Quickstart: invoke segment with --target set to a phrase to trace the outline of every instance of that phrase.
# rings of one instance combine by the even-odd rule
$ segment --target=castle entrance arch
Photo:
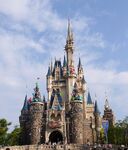
[[[51,133],[49,137],[49,142],[51,142],[51,144],[54,143],[62,143],[63,141],[63,136],[61,132],[59,131],[55,131],[51,132]]]

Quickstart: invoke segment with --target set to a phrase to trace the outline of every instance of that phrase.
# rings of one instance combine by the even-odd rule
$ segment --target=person
[[[90,142],[87,138],[87,146],[90,146]]]

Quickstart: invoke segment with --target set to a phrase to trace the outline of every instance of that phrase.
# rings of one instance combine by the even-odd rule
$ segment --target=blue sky
[[[46,83],[45,78],[50,60],[56,57],[59,59],[63,59],[64,49],[66,38],[68,17],[70,17],[73,29],[75,42],[75,65],[77,66],[79,56],[81,56],[83,66],[86,80],[93,99],[94,101],[96,93],[100,110],[103,112],[105,97],[105,90],[107,93],[109,102],[116,116],[116,119],[121,119],[128,115],[128,91],[127,93],[128,85],[128,58],[127,60],[128,52],[128,21],[127,16],[128,12],[127,8],[128,4],[128,0],[112,0],[70,0],[0,0],[0,75],[0,94],[1,98],[0,103],[0,118],[3,117],[14,123],[12,125],[18,124],[18,120],[26,92],[28,93],[28,97],[31,97],[36,80],[37,77],[41,77],[39,83],[42,95],[45,94],[47,97],[46,90]]]

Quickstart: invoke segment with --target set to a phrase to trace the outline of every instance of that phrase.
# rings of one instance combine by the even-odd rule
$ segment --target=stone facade
[[[33,98],[28,100],[26,95],[24,105],[21,111],[20,123],[22,130],[22,145],[31,144],[53,143],[68,144],[72,143],[77,144],[84,144],[88,142],[93,143],[98,141],[98,137],[101,126],[101,119],[100,114],[98,110],[97,101],[96,103],[92,102],[90,94],[87,89],[87,84],[85,80],[84,73],[80,58],[78,59],[78,63],[77,72],[74,64],[74,60],[73,56],[74,52],[74,45],[73,34],[70,25],[69,21],[68,26],[67,38],[65,48],[66,54],[66,58],[64,55],[63,66],[60,60],[55,60],[54,67],[52,62],[48,69],[48,72],[46,76],[48,97],[46,101],[44,96],[42,99],[39,88],[37,83],[34,91]],[[88,93],[88,97],[86,96]]]

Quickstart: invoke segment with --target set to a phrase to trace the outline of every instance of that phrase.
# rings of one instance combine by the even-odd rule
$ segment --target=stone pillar
[[[31,104],[30,111],[30,125],[31,123],[30,130],[30,135],[29,133],[30,137],[30,144],[39,144],[41,141],[41,135],[42,127],[42,123],[43,119],[42,121],[43,113],[43,103],[39,102],[34,102]]]
[[[84,120],[83,115],[83,102],[79,101],[80,100],[76,101],[77,100],[71,102],[71,110],[70,114],[71,112],[70,123],[71,121],[70,125],[70,129],[71,135],[70,134],[71,138],[71,143],[83,144],[83,118]]]

